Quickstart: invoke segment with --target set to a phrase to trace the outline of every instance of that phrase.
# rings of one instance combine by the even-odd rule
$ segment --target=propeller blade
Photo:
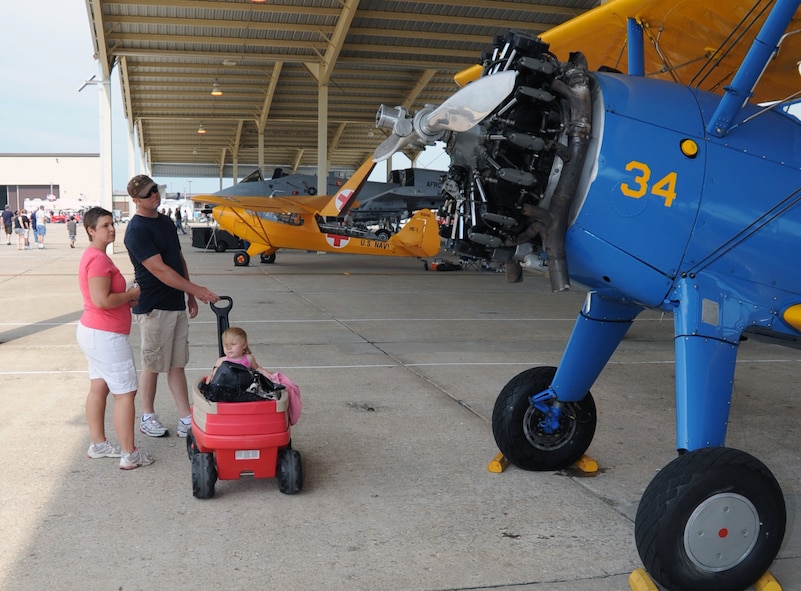
[[[393,133],[378,146],[374,152],[373,159],[375,163],[384,161],[393,155],[398,150],[408,143],[412,136],[407,136],[401,137],[394,133]]]
[[[449,130],[456,132],[466,132],[476,125],[500,105],[503,100],[513,91],[517,71],[509,70],[480,78],[461,89],[450,97],[425,118],[424,125],[433,131]]]
[[[412,130],[412,121],[404,118],[396,120],[393,126],[394,132],[376,148],[373,157],[373,162],[380,162],[389,158],[397,151],[411,142],[422,140],[423,144],[433,142],[441,131],[467,132],[498,107],[501,103],[513,90],[517,73],[513,70],[509,70],[480,78],[461,89],[428,114],[418,113],[419,127],[416,119]],[[403,135],[395,133],[400,130]]]

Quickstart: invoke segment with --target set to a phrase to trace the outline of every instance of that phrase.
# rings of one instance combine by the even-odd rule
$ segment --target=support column
[[[101,179],[100,188],[101,193],[100,198],[101,206],[109,211],[113,208],[112,154],[111,95],[110,80],[106,77],[101,80],[99,86],[100,102],[99,106],[100,118],[100,141],[101,145],[100,154]]]
[[[328,124],[328,87],[326,83],[318,86],[318,159],[317,158],[318,194],[322,195],[327,193],[327,185],[328,171],[329,167],[327,150],[328,146],[328,138],[327,134]]]

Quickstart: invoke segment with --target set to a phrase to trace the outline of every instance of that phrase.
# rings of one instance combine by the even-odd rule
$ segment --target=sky
[[[100,103],[98,86],[88,85],[79,93],[78,88],[94,74],[100,79],[100,66],[94,58],[92,40],[85,0],[1,0],[0,5],[0,21],[3,25],[0,41],[0,80],[4,81],[0,97],[0,153],[100,153]],[[113,177],[113,190],[124,191],[131,175],[143,172],[138,154],[136,158],[137,170],[128,171],[127,138],[127,124],[123,114],[118,75],[114,70],[111,81]],[[157,182],[166,183],[168,191],[214,192],[219,190],[219,180],[215,178],[180,179],[174,178],[154,178]],[[449,160],[440,147],[428,151],[418,160],[419,166],[445,170]],[[393,160],[393,168],[409,167],[408,159],[397,154]]]

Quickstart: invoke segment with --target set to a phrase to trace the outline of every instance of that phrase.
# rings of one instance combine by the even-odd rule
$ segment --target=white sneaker
[[[129,470],[152,464],[154,460],[150,455],[143,451],[136,449],[131,453],[122,455],[120,459],[120,469],[125,470]]]
[[[177,436],[180,438],[186,438],[189,431],[191,427],[191,423],[185,423],[179,419],[177,429]]]
[[[155,414],[146,420],[143,416],[140,422],[139,431],[151,437],[163,437],[168,435],[168,430],[159,420]]]
[[[91,459],[108,458],[114,458],[121,457],[120,444],[112,444],[106,440],[105,442],[97,444],[91,443],[87,451],[87,457]]]

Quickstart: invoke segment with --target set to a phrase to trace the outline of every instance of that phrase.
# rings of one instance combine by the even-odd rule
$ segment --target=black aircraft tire
[[[303,478],[301,457],[299,452],[290,448],[286,448],[278,450],[277,467],[277,476],[279,491],[285,494],[296,494],[302,490],[303,482]]]
[[[772,474],[762,462],[745,452],[730,448],[717,447],[699,449],[679,456],[657,473],[644,492],[635,517],[635,540],[638,552],[646,569],[655,580],[671,591],[741,591],[749,588],[766,572],[778,553],[784,537],[786,522],[786,508],[781,488]]]
[[[264,253],[263,252],[260,256],[260,262],[266,264],[271,264],[275,263],[276,258],[276,254],[272,253],[268,255]]]
[[[376,235],[379,241],[387,241],[391,235],[391,233],[389,230],[382,228],[375,232]]]
[[[248,266],[250,262],[250,258],[249,254],[245,251],[239,251],[235,253],[233,260],[234,265],[239,267]]]
[[[549,387],[556,372],[556,367],[535,367],[520,373],[507,383],[496,400],[492,417],[492,431],[499,449],[510,462],[521,469],[539,471],[563,469],[573,464],[580,459],[591,443],[595,432],[597,416],[594,400],[589,390],[581,401],[564,403],[564,409],[557,429],[550,433],[541,428],[539,424],[545,415],[530,404],[530,397],[543,391]]]
[[[192,458],[192,476],[193,494],[196,498],[203,499],[213,498],[215,490],[215,485],[218,476],[213,453],[195,453]]]

